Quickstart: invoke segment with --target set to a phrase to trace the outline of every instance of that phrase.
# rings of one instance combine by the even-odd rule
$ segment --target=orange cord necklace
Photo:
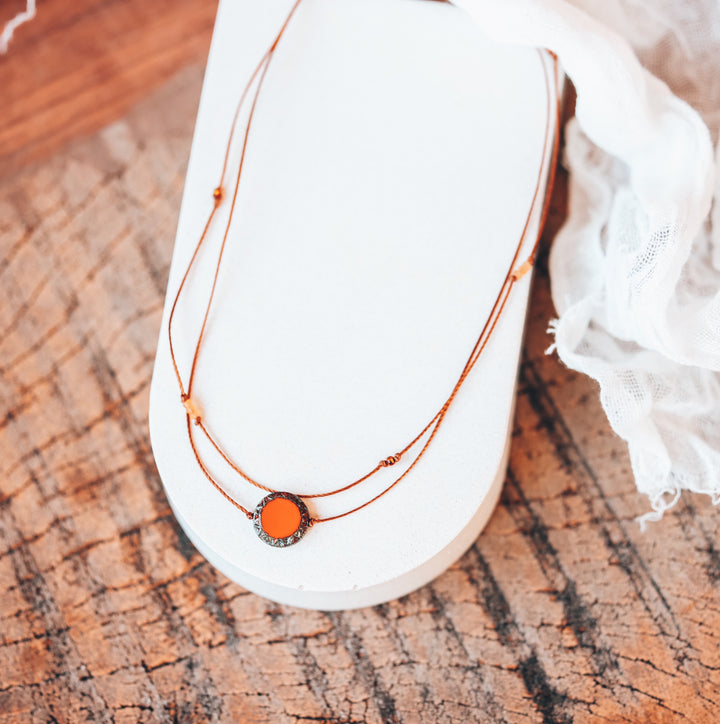
[[[558,93],[558,69],[556,56],[549,51],[538,50],[543,68],[548,101],[545,138],[534,194],[521,236],[502,285],[488,317],[450,394],[435,415],[416,436],[398,452],[381,459],[373,469],[351,482],[328,492],[311,494],[293,493],[276,490],[250,477],[223,449],[206,425],[197,399],[192,396],[200,352],[212,306],[237,199],[250,131],[260,92],[277,46],[302,0],[296,0],[274,40],[255,68],[240,98],[234,116],[225,152],[220,180],[212,193],[214,203],[179,286],[169,314],[168,331],[170,354],[186,418],[188,439],[195,458],[203,474],[219,493],[251,520],[259,537],[270,545],[282,548],[296,543],[313,524],[339,519],[365,508],[388,492],[404,479],[421,459],[433,440],[444,420],[448,410],[491,337],[513,287],[533,266],[542,230],[547,216],[557,162],[560,109]],[[177,362],[173,341],[173,323],[178,303],[191,271],[209,232],[215,214],[225,198],[224,186],[233,138],[240,113],[253,85],[257,81],[243,137],[240,159],[234,182],[230,208],[215,266],[214,275],[201,326],[196,342],[187,385],[183,381]],[[322,518],[311,517],[305,500],[336,495],[359,485],[383,469],[394,465],[417,447],[417,452],[405,471],[379,493],[365,502],[340,514]],[[200,431],[228,466],[248,483],[268,493],[252,512],[232,497],[212,474],[199,453],[193,433],[194,428]],[[540,200],[540,193],[546,169],[545,160],[555,117],[555,125],[549,175],[537,236],[526,260],[518,265],[521,250],[525,242],[534,212]],[[550,55],[553,70],[551,78],[542,54]]]

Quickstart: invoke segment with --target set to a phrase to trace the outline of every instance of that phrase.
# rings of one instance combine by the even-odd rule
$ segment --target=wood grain
[[[3,102],[0,117],[0,174],[7,175],[28,162],[42,157],[69,140],[89,134],[119,117],[147,94],[149,90],[163,83],[189,63],[206,60],[217,0],[78,0],[64,2],[39,0],[36,18],[18,28],[7,55],[0,55],[0,98]],[[0,24],[10,18],[21,3],[0,4]]]
[[[720,563],[717,513],[704,498],[689,498],[643,535],[634,520],[648,505],[635,489],[625,448],[606,426],[594,384],[545,355],[547,320],[553,316],[546,269],[542,259],[533,292],[509,469],[502,499],[488,526],[467,554],[432,584],[391,604],[345,613],[308,612],[275,605],[232,584],[203,560],[174,522],[154,466],[147,433],[148,390],[181,191],[202,74],[201,63],[187,66],[151,93],[157,77],[151,73],[142,103],[128,114],[0,182],[0,281],[4,301],[0,310],[0,722],[250,722],[280,724],[306,722],[546,722],[711,723],[720,720]],[[553,226],[563,218],[563,185],[555,198]]]

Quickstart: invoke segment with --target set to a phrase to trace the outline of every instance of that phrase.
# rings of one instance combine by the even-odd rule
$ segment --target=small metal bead
[[[217,203],[218,202],[223,199],[223,191],[222,187],[218,186],[213,191],[213,197]]]

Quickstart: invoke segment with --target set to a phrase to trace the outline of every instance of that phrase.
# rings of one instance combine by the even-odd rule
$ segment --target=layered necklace
[[[557,162],[560,107],[558,89],[559,84],[557,57],[548,50],[537,50],[542,67],[547,95],[547,108],[542,155],[532,200],[517,246],[493,306],[449,395],[432,418],[412,440],[395,452],[381,458],[373,468],[354,480],[327,492],[317,493],[290,492],[275,489],[250,476],[237,464],[212,433],[197,397],[193,395],[200,353],[211,311],[236,204],[252,124],[259,96],[276,49],[302,0],[296,0],[274,40],[256,66],[237,104],[225,150],[219,182],[212,191],[212,205],[202,232],[181,280],[168,317],[168,333],[170,354],[180,393],[181,409],[185,414],[188,439],[197,464],[205,477],[225,499],[249,519],[260,539],[271,546],[286,547],[297,543],[312,525],[341,519],[371,505],[405,479],[419,462],[433,441],[456,397],[486,346],[502,314],[513,287],[533,266],[548,210]],[[229,210],[214,268],[212,281],[186,382],[180,372],[173,337],[173,326],[178,304],[200,252],[208,236],[218,209],[229,202]],[[409,462],[404,471],[378,493],[351,509],[326,517],[317,517],[311,514],[307,501],[334,496],[354,488],[404,459]],[[201,434],[232,471],[247,483],[266,494],[253,510],[248,509],[232,496],[209,469],[197,446],[195,434]],[[239,163],[228,193],[226,184],[231,148],[241,112],[249,100],[250,106],[242,140]],[[542,204],[538,230],[527,257],[521,257],[536,210]],[[552,147],[549,173],[545,162],[550,143]],[[541,193],[547,172],[549,176],[544,198]],[[553,71],[549,71],[546,56]]]

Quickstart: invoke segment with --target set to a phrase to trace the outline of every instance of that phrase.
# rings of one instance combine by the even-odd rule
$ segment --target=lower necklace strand
[[[233,119],[225,153],[220,181],[213,192],[213,207],[180,283],[169,314],[168,331],[171,358],[185,413],[188,438],[193,454],[202,473],[224,498],[251,520],[259,537],[271,546],[284,547],[296,543],[313,524],[339,519],[363,509],[387,493],[405,478],[420,460],[432,442],[444,420],[448,410],[483,351],[496,327],[514,285],[532,268],[548,210],[554,180],[559,142],[559,107],[557,58],[551,52],[538,50],[543,70],[547,95],[546,127],[540,166],[533,197],[519,241],[502,285],[485,324],[449,396],[435,415],[412,441],[398,452],[380,460],[369,472],[342,487],[323,493],[294,493],[278,491],[257,481],[246,474],[217,441],[206,424],[198,403],[192,396],[200,352],[212,306],[223,257],[236,204],[249,136],[257,103],[269,66],[279,42],[302,0],[296,0],[282,27],[254,70],[240,98]],[[230,210],[223,234],[212,283],[201,326],[196,342],[187,387],[183,383],[176,357],[173,341],[173,325],[178,303],[200,251],[208,235],[214,217],[224,198],[224,184],[235,130],[241,110],[254,84],[255,88],[242,141],[240,160],[235,178]],[[416,447],[420,447],[405,470],[379,493],[358,506],[336,515],[316,519],[310,515],[305,500],[333,496],[363,483],[384,468],[395,465]],[[199,430],[226,464],[246,482],[268,493],[252,512],[232,497],[209,470],[198,449],[193,432],[194,428]],[[553,146],[550,156],[549,178],[540,216],[538,232],[529,254],[523,263],[518,262],[540,199],[544,176],[547,171],[546,158],[551,135]],[[544,57],[545,52],[550,58],[553,72],[550,77]]]

